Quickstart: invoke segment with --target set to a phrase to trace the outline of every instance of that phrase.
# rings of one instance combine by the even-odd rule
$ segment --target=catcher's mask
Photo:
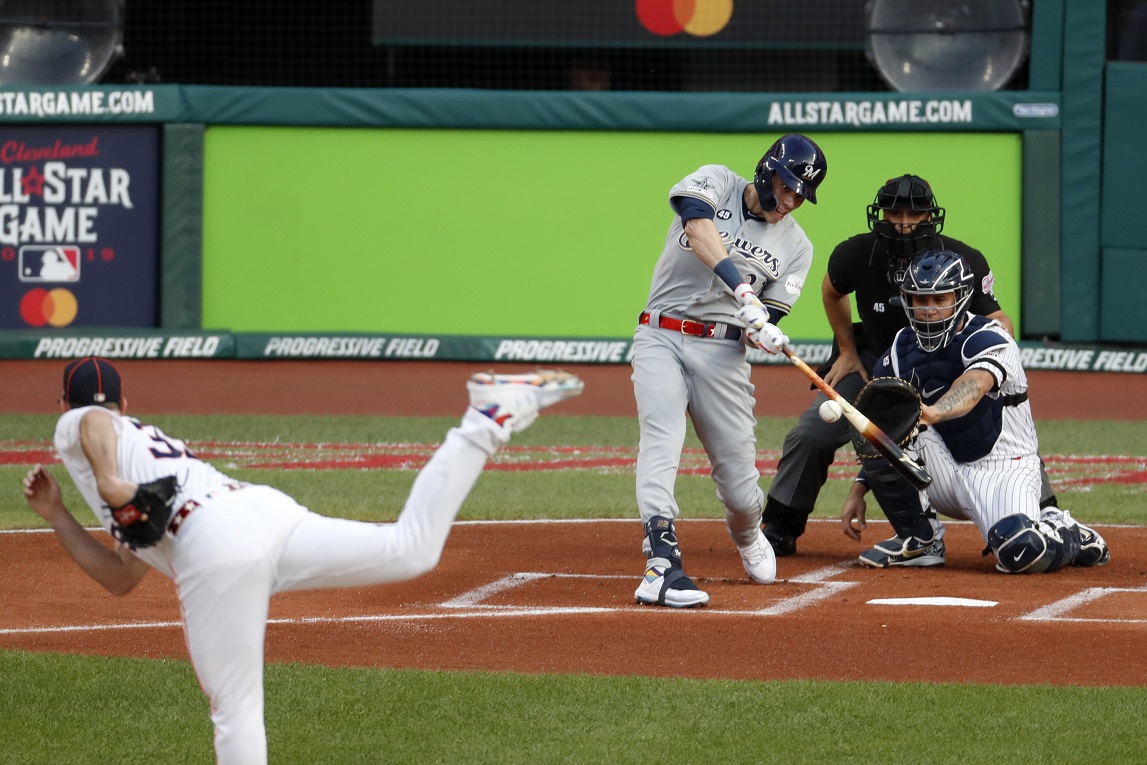
[[[946,347],[962,326],[965,312],[973,292],[974,274],[964,259],[956,253],[948,250],[925,252],[911,260],[901,285],[903,307],[920,345],[927,353]],[[926,306],[916,305],[915,301],[918,296],[945,295],[951,293],[955,296],[952,305],[936,309],[933,304]]]
[[[866,208],[869,230],[878,234],[888,250],[894,270],[901,271],[907,266],[906,261],[925,250],[930,240],[942,231],[946,210],[938,206],[929,183],[917,175],[906,174],[889,180],[877,191],[873,203]],[[910,232],[904,233],[892,222],[885,219],[887,211],[904,211],[928,214],[928,218],[918,223]]]
[[[813,204],[817,203],[816,190],[827,174],[827,164],[824,154],[812,140],[800,134],[788,134],[777,140],[759,161],[754,178],[754,184],[763,210],[767,212],[774,210],[777,204],[772,188],[772,176],[777,174],[786,187],[794,191]]]

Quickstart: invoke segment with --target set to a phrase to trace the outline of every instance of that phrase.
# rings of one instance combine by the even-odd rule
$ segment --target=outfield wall
[[[439,335],[626,338],[631,336],[672,216],[666,193],[679,179],[705,163],[726,164],[748,177],[775,133],[719,134],[588,131],[431,130],[214,126],[206,129],[204,159],[202,326],[240,332],[353,332]],[[911,171],[929,179],[949,215],[945,230],[985,251],[994,269],[997,295],[1005,310],[1019,321],[1022,151],[1019,134],[810,133],[828,157],[829,170],[816,206],[807,203],[794,215],[813,241],[816,255],[801,300],[783,325],[790,336],[814,341],[832,338],[819,296],[828,256],[837,242],[867,230],[865,208],[888,176]],[[966,171],[969,158],[999,171],[991,195],[984,195],[979,177]]]

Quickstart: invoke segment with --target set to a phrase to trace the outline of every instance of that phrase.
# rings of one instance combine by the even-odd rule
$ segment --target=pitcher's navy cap
[[[121,381],[119,373],[106,359],[92,356],[71,361],[65,368],[63,379],[63,399],[70,405],[74,407],[112,403],[121,404]]]

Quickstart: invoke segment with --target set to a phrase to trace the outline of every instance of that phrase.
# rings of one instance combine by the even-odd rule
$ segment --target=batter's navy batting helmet
[[[964,313],[973,293],[975,276],[971,268],[959,254],[946,250],[924,252],[911,260],[901,283],[902,305],[922,349],[931,352],[947,346],[962,324]],[[917,319],[912,297],[919,295],[945,294],[955,292],[955,306],[950,316],[932,321]]]
[[[942,230],[946,213],[945,209],[938,206],[929,183],[917,175],[905,174],[888,180],[876,193],[873,203],[866,208],[869,230],[875,232],[893,244],[889,249],[896,258],[907,259],[923,251],[928,241]],[[911,232],[904,234],[891,222],[885,219],[884,213],[891,210],[926,212],[930,218],[917,224]]]
[[[762,157],[757,166],[754,179],[754,185],[763,209],[768,212],[776,208],[776,201],[772,188],[772,176],[777,174],[786,187],[796,192],[813,204],[817,203],[816,190],[827,174],[827,162],[822,151],[811,139],[799,134],[788,134],[777,140]]]

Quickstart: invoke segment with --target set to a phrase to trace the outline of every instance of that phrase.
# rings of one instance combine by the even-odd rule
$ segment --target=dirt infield
[[[1099,569],[1069,569],[1045,576],[1009,577],[994,573],[973,526],[949,526],[949,565],[937,570],[867,571],[851,562],[863,548],[843,537],[834,523],[815,523],[802,541],[801,555],[779,561],[779,582],[770,586],[749,585],[721,522],[684,519],[678,527],[691,573],[713,596],[709,607],[686,611],[641,607],[631,600],[640,570],[640,526],[633,521],[459,523],[436,570],[412,583],[278,596],[273,602],[267,659],[342,665],[737,678],[868,679],[1137,686],[1147,684],[1147,655],[1141,650],[1147,623],[1147,530],[1100,527],[1114,549],[1112,564]],[[272,412],[435,415],[460,413],[466,402],[461,383],[474,365],[359,362],[134,362],[122,364],[133,409],[139,412]],[[0,534],[0,603],[0,647],[114,655],[125,652],[124,630],[148,630],[155,657],[186,657],[171,583],[153,572],[129,598],[113,599],[75,569],[49,533],[24,532]],[[1144,378],[1136,375],[1032,374],[1039,418],[1146,419],[1147,412],[1128,412]],[[59,362],[1,362],[9,390],[4,411],[49,411],[58,391]],[[576,368],[588,382],[586,395],[563,406],[561,414],[633,414],[632,396],[625,367]],[[792,416],[810,401],[807,384],[793,368],[756,369],[759,413]],[[877,541],[890,533],[885,523],[872,523],[865,542]],[[1059,657],[1087,657],[1086,662],[1047,659],[1049,645]],[[669,642],[657,651],[645,650],[660,637]],[[560,536],[560,556],[549,541]]]

